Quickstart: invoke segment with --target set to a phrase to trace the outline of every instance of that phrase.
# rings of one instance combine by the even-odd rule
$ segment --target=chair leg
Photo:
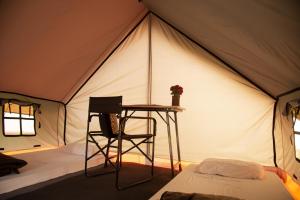
[[[120,153],[120,164],[119,162],[120,165],[120,169],[122,166],[122,140],[121,140]]]
[[[123,147],[122,149],[123,144],[123,140],[121,138],[121,143],[119,148],[120,148],[119,154],[120,152],[119,156],[120,154],[120,160],[119,165],[121,169],[122,165],[122,155]]]
[[[152,141],[153,139],[152,144],[152,159],[151,174],[153,177],[154,173],[154,159],[155,145],[155,136],[153,136]]]
[[[87,121],[87,128],[86,141],[85,156],[85,176],[88,176],[87,172],[87,168],[88,156],[88,144],[89,130],[89,121]]]
[[[104,167],[107,167],[107,162],[109,158],[109,151],[111,140],[111,138],[108,138],[107,148],[106,151],[105,160]]]
[[[118,138],[117,156],[116,163],[116,187],[119,191],[121,188],[119,186],[119,177],[120,165],[121,159],[120,159],[122,152],[122,140],[120,136]]]
[[[88,150],[88,141],[86,141],[85,155],[85,176],[87,176],[87,158],[88,154],[87,156]],[[88,134],[86,137],[88,138]]]

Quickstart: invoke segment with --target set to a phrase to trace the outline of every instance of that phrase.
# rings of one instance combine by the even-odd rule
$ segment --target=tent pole
[[[152,101],[152,34],[151,36],[152,29],[151,31],[152,23],[152,17],[150,13],[148,16],[148,83],[147,100],[147,104],[151,104],[152,103],[151,99]],[[151,131],[151,122],[148,118],[147,123],[147,132],[150,133]],[[147,143],[147,149],[146,151],[148,156],[150,153],[150,145],[151,144]],[[151,112],[148,112],[147,115],[149,117],[151,117]]]
[[[276,150],[275,135],[275,127],[276,117],[276,113],[278,101],[279,99],[277,98],[274,104],[273,111],[273,117],[272,128],[272,132],[273,148],[273,155],[274,153],[273,159],[275,167],[278,167],[277,162]]]
[[[58,108],[57,118],[56,123],[56,131],[57,129],[56,133],[57,132],[56,136],[57,138],[57,146],[59,147],[60,146],[59,133],[59,118],[61,110],[61,105],[59,105]]]
[[[64,145],[66,145],[66,128],[67,114],[67,106],[68,105],[64,104],[64,111],[65,109],[64,116],[64,128],[63,137]]]

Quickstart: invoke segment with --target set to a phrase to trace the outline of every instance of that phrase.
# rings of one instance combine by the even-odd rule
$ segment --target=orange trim
[[[26,153],[35,152],[48,150],[53,149],[55,149],[55,147],[44,147],[40,148],[32,149],[28,149],[13,151],[5,152],[2,154],[9,155],[14,155]]]
[[[300,200],[300,185],[293,181],[293,179],[289,176],[287,176],[287,181],[286,179],[285,185],[287,189],[293,197],[296,200]]]
[[[126,162],[133,162],[143,164],[147,163],[147,158],[146,160],[144,156],[133,154],[126,154],[122,156],[122,160]],[[170,168],[170,160],[161,158],[155,158],[155,166],[160,167],[166,168]],[[181,163],[183,168],[191,164],[191,162],[183,161]],[[177,162],[175,161],[174,161],[175,163]]]

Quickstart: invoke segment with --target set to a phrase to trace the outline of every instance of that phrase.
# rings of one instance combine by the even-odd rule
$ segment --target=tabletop
[[[185,108],[178,106],[168,106],[164,105],[150,104],[135,104],[131,105],[122,105],[123,110],[127,110],[142,111],[153,111],[176,112],[181,112],[186,109]]]

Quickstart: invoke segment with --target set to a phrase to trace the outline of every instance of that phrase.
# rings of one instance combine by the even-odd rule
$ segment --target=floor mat
[[[155,167],[153,180],[150,181],[119,192],[115,187],[115,173],[111,174],[92,177],[87,177],[82,173],[76,176],[65,179],[38,189],[34,191],[10,198],[10,200],[41,200],[39,199],[48,200],[67,200],[65,199],[80,200],[87,199],[91,200],[95,199],[100,200],[100,199],[111,200],[123,199],[130,200],[139,200],[148,199],[161,188],[171,180],[171,173],[170,169]],[[145,177],[149,177],[150,173],[150,167],[148,166],[132,163],[124,163],[120,175],[120,183],[123,185],[140,179]],[[93,173],[101,172],[101,169],[93,169]]]

